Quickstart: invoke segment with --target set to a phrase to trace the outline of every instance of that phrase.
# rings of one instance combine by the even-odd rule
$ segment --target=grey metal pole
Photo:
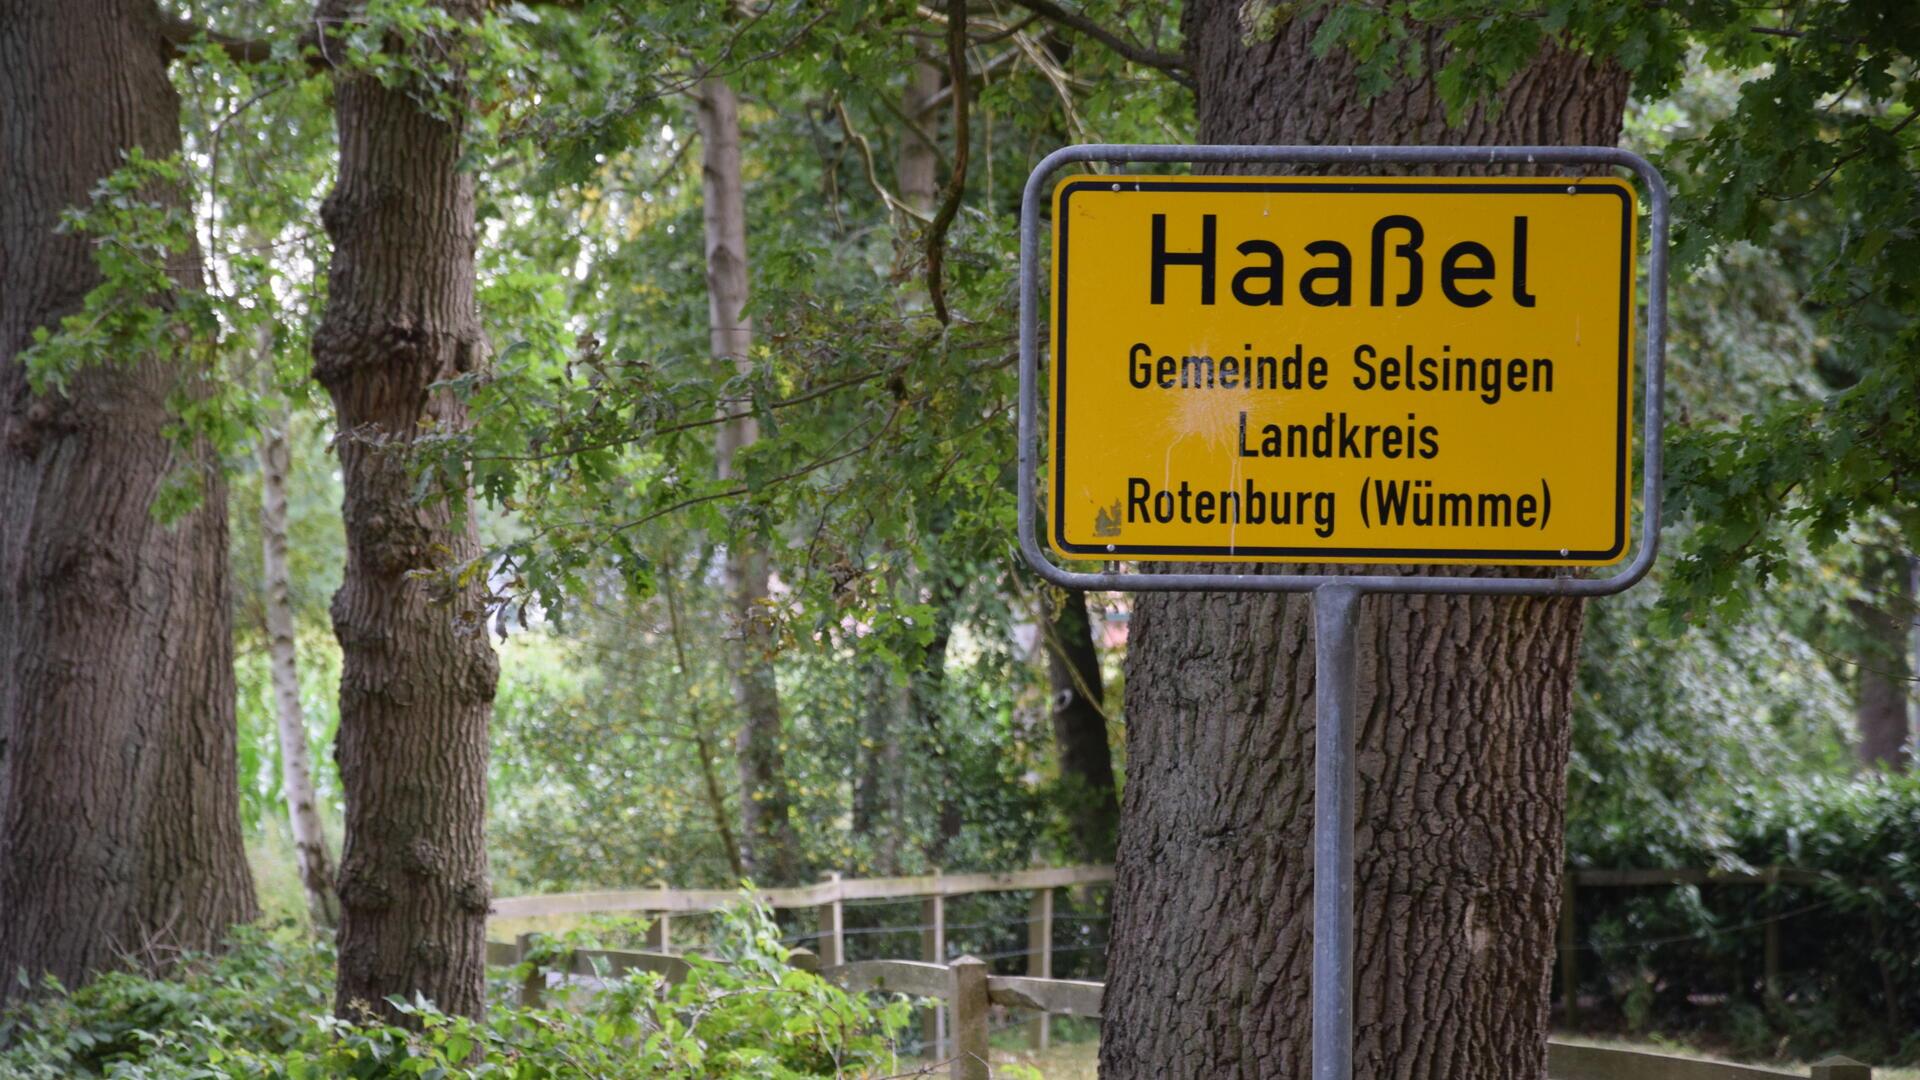
[[[1351,585],[1331,583],[1313,590],[1316,660],[1313,971],[1312,976],[1312,1080],[1351,1080],[1353,1069],[1353,962],[1355,931],[1355,792],[1356,614],[1360,591]]]

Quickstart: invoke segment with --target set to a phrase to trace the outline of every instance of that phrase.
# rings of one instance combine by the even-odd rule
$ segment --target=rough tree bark
[[[1356,1077],[1535,1080],[1544,1074],[1549,978],[1560,889],[1570,692],[1581,624],[1581,604],[1563,599],[1369,598],[1359,612]],[[1103,1077],[1303,1078],[1309,1075],[1313,661],[1309,599],[1248,594],[1143,594],[1134,610],[1127,678],[1128,753],[1101,1061]],[[1324,13],[1296,15],[1267,40],[1249,36],[1238,1],[1208,0],[1187,7],[1183,27],[1197,88],[1202,143],[1615,143],[1628,85],[1624,74],[1554,50],[1541,55],[1505,89],[1497,116],[1478,109],[1450,128],[1430,76],[1365,100],[1342,51],[1316,57],[1310,44]],[[1446,55],[1438,30],[1419,37],[1426,58]]]
[[[287,480],[290,467],[289,436],[290,413],[283,405],[269,412],[259,438],[262,497],[260,524],[263,555],[264,610],[285,797],[300,879],[315,929],[330,930],[338,925],[339,913],[332,860],[318,808],[304,713],[301,705],[288,552]],[[260,351],[263,364],[271,371],[270,345],[264,340]]]
[[[783,764],[780,705],[771,657],[775,645],[761,605],[768,595],[770,572],[768,556],[741,529],[728,547],[724,573],[733,610],[732,677],[741,723],[738,745],[743,826],[742,855],[747,871],[763,885],[786,885],[799,873],[797,842],[790,815],[791,800]],[[696,113],[702,148],[703,209],[712,352],[744,379],[752,373],[752,326],[745,310],[748,298],[748,269],[737,96],[723,77],[702,78],[696,92]],[[757,419],[747,416],[721,423],[716,440],[717,471],[723,481],[734,475],[734,455],[758,440]],[[748,411],[749,400],[724,400],[721,407],[730,412]]]
[[[386,88],[374,77],[342,69],[335,78],[335,113],[341,152],[338,178],[321,211],[333,247],[326,308],[313,342],[314,374],[336,405],[348,555],[343,583],[332,603],[332,619],[344,655],[336,756],[346,796],[346,832],[339,883],[341,919],[336,1007],[343,1016],[363,1007],[394,1020],[387,996],[423,994],[446,1012],[478,1016],[484,1007],[485,918],[489,903],[485,834],[488,728],[499,666],[485,633],[483,574],[464,586],[414,571],[467,563],[480,553],[472,522],[443,501],[415,503],[411,445],[423,431],[462,429],[469,419],[455,396],[429,390],[433,382],[478,369],[488,360],[474,293],[475,204],[472,174],[460,166],[464,126],[457,101],[452,122],[429,114],[410,87]],[[353,0],[326,0],[318,12],[325,25],[340,25],[354,14]],[[441,5],[461,21],[478,18],[480,0],[449,0]]]
[[[1105,863],[1114,857],[1119,811],[1104,705],[1103,679],[1084,593],[1066,589],[1050,602],[1044,644],[1048,662],[1053,738],[1062,781],[1067,793],[1075,858],[1084,863]]]
[[[1908,767],[1910,753],[1912,668],[1908,651],[1911,640],[1914,604],[1908,555],[1880,544],[1864,551],[1862,571],[1865,586],[1880,602],[1862,599],[1849,602],[1860,641],[1856,665],[1855,715],[1857,736],[1856,754],[1863,766],[1901,772]]]
[[[55,327],[100,281],[86,236],[55,233],[61,211],[87,205],[96,181],[121,166],[129,147],[163,159],[180,149],[179,103],[168,80],[157,9],[142,0],[10,2],[0,18],[0,318],[0,1001],[22,993],[14,973],[53,974],[70,986],[124,962],[158,965],[180,949],[216,948],[229,927],[257,914],[238,818],[225,490],[208,452],[196,456],[209,479],[202,506],[170,526],[155,521],[149,507],[177,452],[164,434],[167,395],[196,375],[168,356],[104,356],[73,378],[65,395],[34,395],[18,358],[38,327]],[[199,287],[197,252],[180,252],[171,271],[182,290]],[[149,196],[184,206],[181,190],[155,189]]]

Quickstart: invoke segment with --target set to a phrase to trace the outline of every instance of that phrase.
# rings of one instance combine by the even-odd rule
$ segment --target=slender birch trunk
[[[300,698],[288,552],[287,480],[290,467],[289,435],[290,414],[284,404],[272,409],[262,430],[258,448],[262,480],[261,528],[265,618],[282,769],[282,780],[300,878],[315,930],[331,930],[338,926],[339,912],[333,865],[318,809],[307,731]],[[270,374],[271,352],[263,332],[259,358]]]
[[[738,738],[743,828],[741,857],[748,872],[763,884],[784,884],[796,879],[798,862],[782,753],[780,704],[771,661],[773,641],[761,609],[768,594],[770,571],[767,555],[751,537],[736,534],[728,545],[724,573],[734,619],[732,681],[742,725]],[[707,283],[709,296],[711,350],[741,378],[751,375],[752,326],[745,312],[748,296],[748,269],[737,96],[724,78],[707,77],[696,90],[697,119],[701,137]],[[736,453],[758,441],[757,420],[748,416],[722,422],[716,440],[716,468],[721,481],[736,476]],[[721,401],[725,412],[744,412],[750,402],[743,398]]]

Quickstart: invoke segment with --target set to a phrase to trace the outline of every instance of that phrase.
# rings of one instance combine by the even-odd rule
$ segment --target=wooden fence
[[[954,1039],[947,1052],[952,1080],[989,1080],[990,1007],[1099,1019],[1104,991],[1103,983],[1034,977],[991,975],[986,962],[969,956],[944,964],[899,960],[871,960],[827,966],[811,950],[797,949],[790,959],[796,967],[814,972],[849,991],[892,993],[944,1001]],[[1843,1058],[1828,1059],[1805,1073],[1553,1041],[1549,1045],[1548,1080],[1872,1080],[1871,1068]],[[659,952],[608,950],[575,950],[554,971],[573,976],[623,975],[635,971],[654,972],[670,982],[684,978],[690,967],[683,956]],[[488,961],[503,967],[527,959],[535,935],[522,935],[516,943],[489,942]],[[547,989],[547,971],[535,968],[521,987],[521,1004],[539,1006]]]
[[[837,873],[814,885],[754,891],[753,899],[776,910],[816,910],[819,950],[795,949],[793,962],[850,990],[898,993],[945,1001],[945,1008],[930,1011],[922,1034],[936,1054],[945,1046],[949,1020],[952,1032],[951,1067],[954,1080],[987,1080],[988,1011],[993,1004],[1042,1014],[1034,1029],[1034,1046],[1045,1048],[1050,1015],[1099,1017],[1104,984],[1052,978],[1054,890],[1112,882],[1110,866],[1083,866],[998,873],[843,880]],[[688,972],[687,960],[672,952],[672,917],[722,910],[743,900],[740,891],[656,888],[501,898],[493,903],[494,918],[630,912],[651,916],[646,951],[577,950],[554,971],[575,977],[649,970],[675,982]],[[1549,1080],[1871,1080],[1871,1068],[1840,1057],[1812,1066],[1810,1074],[1553,1041],[1549,1047]],[[986,962],[969,956],[946,962],[945,901],[958,895],[1031,891],[1025,976],[992,976]],[[1606,887],[1809,884],[1826,879],[1819,873],[1771,866],[1756,874],[1733,874],[1701,869],[1653,870],[1570,869],[1564,877],[1560,953],[1568,1019],[1577,1016],[1577,944],[1573,934],[1578,889]],[[855,900],[921,901],[921,959],[846,962],[844,905]],[[509,967],[527,958],[535,936],[522,933],[514,943],[488,942],[490,964]],[[534,971],[522,987],[522,1004],[538,1004],[546,987],[546,972]],[[1769,986],[1778,970],[1778,922],[1766,925]]]
[[[1564,1021],[1567,1027],[1578,1026],[1580,1011],[1578,998],[1580,946],[1576,930],[1578,895],[1584,889],[1665,886],[1746,886],[1811,885],[1834,880],[1831,874],[1779,866],[1767,866],[1755,873],[1738,873],[1696,868],[1660,869],[1569,869],[1564,873],[1558,944]],[[1781,967],[1781,917],[1767,919],[1760,927],[1763,937],[1763,984],[1770,997],[1779,994]]]
[[[951,898],[989,893],[1032,892],[1027,920],[1026,975],[1044,979],[1053,976],[1054,899],[1056,889],[1109,884],[1114,877],[1112,866],[1080,866],[1007,872],[846,880],[836,873],[817,883],[798,887],[756,890],[750,895],[760,903],[778,910],[815,910],[818,933],[817,957],[824,968],[837,968],[846,962],[845,904],[858,901],[920,901],[918,962],[935,965],[947,964],[946,902]],[[740,891],[657,888],[499,898],[492,903],[493,918],[527,918],[594,913],[640,913],[651,918],[646,947],[665,954],[673,950],[672,920],[675,916],[712,912],[739,904],[744,896]],[[922,1021],[924,1040],[931,1046],[944,1046],[947,1038],[947,1016],[944,1010],[928,1010]],[[1034,1047],[1044,1049],[1052,1039],[1050,1021],[1044,1013],[1031,1029]]]

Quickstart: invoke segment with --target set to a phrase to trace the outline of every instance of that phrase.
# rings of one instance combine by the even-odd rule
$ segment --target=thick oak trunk
[[[1103,679],[1084,593],[1066,589],[1051,607],[1045,641],[1048,664],[1053,738],[1068,811],[1075,858],[1082,863],[1103,863],[1113,859],[1119,813],[1104,703]]]
[[[797,843],[790,815],[791,800],[783,763],[780,704],[771,657],[775,645],[763,604],[769,594],[770,567],[767,555],[742,528],[736,531],[725,556],[725,575],[734,625],[730,631],[732,682],[741,725],[737,741],[741,784],[743,865],[763,885],[791,884],[799,872]],[[723,78],[701,79],[695,99],[702,149],[703,213],[712,352],[739,378],[752,373],[752,325],[745,311],[748,298],[748,270],[737,95]],[[716,467],[722,481],[736,475],[735,455],[758,440],[758,422],[750,415],[722,422],[716,440]],[[746,396],[721,402],[728,413],[750,411],[751,401]]]
[[[388,88],[372,77],[342,70],[334,88],[341,168],[321,215],[333,245],[326,309],[313,341],[314,374],[336,405],[348,562],[331,614],[343,655],[337,759],[346,797],[346,831],[339,882],[341,917],[336,1007],[344,1016],[364,1007],[391,1019],[388,996],[423,994],[446,1012],[479,1016],[484,1006],[485,920],[489,902],[485,833],[488,727],[499,666],[485,633],[483,574],[463,587],[417,571],[466,563],[480,553],[472,523],[444,502],[416,503],[411,445],[422,432],[458,430],[469,423],[462,403],[431,384],[479,368],[488,358],[474,293],[475,206],[472,173],[461,167],[463,125],[430,115],[416,98],[428,88]],[[326,3],[320,13],[329,22],[351,16],[350,3]],[[478,2],[442,4],[460,19],[477,18]]]
[[[169,526],[156,521],[149,508],[177,452],[164,434],[167,395],[196,376],[167,356],[99,356],[59,395],[34,395],[18,358],[37,328],[55,328],[100,281],[86,236],[55,233],[61,211],[87,205],[96,182],[122,165],[130,147],[162,159],[180,149],[178,102],[167,77],[157,10],[141,0],[15,1],[0,13],[0,493],[0,1001],[22,992],[13,974],[53,974],[69,985],[128,961],[156,967],[184,948],[215,948],[231,925],[257,914],[238,821],[225,490],[208,454],[196,463],[211,477],[202,506]],[[196,253],[181,252],[172,275],[184,290],[198,287]],[[154,190],[150,197],[184,206],[184,191]]]
[[[1368,598],[1359,611],[1356,1077],[1537,1080],[1544,1072],[1549,976],[1560,887],[1570,695],[1582,607],[1569,599]],[[1309,599],[1251,594],[1143,594],[1134,611],[1127,676],[1128,752],[1102,1053],[1103,1077],[1305,1078],[1308,1074],[1312,861],[1313,650]],[[1357,91],[1351,62],[1337,49],[1321,59],[1310,49],[1320,16],[1295,16],[1268,41],[1250,35],[1238,2],[1194,3],[1184,17],[1203,143],[1614,143],[1628,86],[1624,75],[1556,51],[1542,56],[1505,89],[1497,116],[1478,109],[1450,129],[1430,76],[1367,100]],[[1420,38],[1428,58],[1445,55],[1438,31]]]
[[[298,871],[314,928],[330,930],[338,925],[339,915],[332,860],[318,808],[304,713],[301,702],[288,554],[287,478],[290,470],[289,413],[283,406],[270,412],[259,439],[262,499],[260,522],[263,558],[264,610],[282,770],[282,782]],[[262,346],[263,363],[272,363],[266,345]]]

